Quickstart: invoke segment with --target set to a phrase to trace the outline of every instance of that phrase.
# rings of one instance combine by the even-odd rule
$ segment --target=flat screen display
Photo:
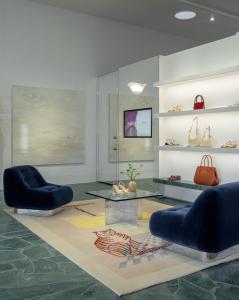
[[[152,108],[145,108],[143,109],[137,109],[124,111],[124,137],[127,138],[152,138]]]

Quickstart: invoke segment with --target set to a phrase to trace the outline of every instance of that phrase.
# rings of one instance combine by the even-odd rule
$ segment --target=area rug
[[[8,213],[72,261],[105,285],[119,295],[123,295],[157,284],[172,280],[226,261],[232,260],[238,258],[238,254],[219,261],[215,261],[211,263],[204,263],[194,259],[167,250],[161,240],[151,235],[148,228],[148,218],[154,211],[167,208],[169,206],[148,200],[142,200],[141,203],[143,210],[143,218],[138,225],[121,224],[105,225],[105,218],[104,214],[105,206],[104,200],[100,199],[95,200],[74,202],[62,212],[52,217],[36,217],[14,214],[8,210]]]

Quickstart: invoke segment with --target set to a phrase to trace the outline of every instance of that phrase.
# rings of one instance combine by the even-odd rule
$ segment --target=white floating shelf
[[[159,87],[168,85],[183,84],[192,81],[204,80],[211,79],[224,76],[228,74],[233,73],[239,72],[239,66],[233,66],[235,67],[230,67],[223,69],[211,72],[200,74],[196,74],[179,78],[172,81],[159,82],[155,82],[153,83],[153,87]]]
[[[190,110],[178,112],[163,112],[165,113],[154,114],[154,118],[163,117],[171,117],[187,115],[193,115],[208,114],[217,113],[234,112],[238,112],[239,110],[239,105],[235,106],[231,106],[219,107],[205,109],[195,110]]]
[[[156,146],[157,149],[161,151],[176,151],[195,152],[199,152],[218,153],[232,153],[238,154],[239,152],[239,148],[218,148],[200,147],[193,147],[175,146]]]

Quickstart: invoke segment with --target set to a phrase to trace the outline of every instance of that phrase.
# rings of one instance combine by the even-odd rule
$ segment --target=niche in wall
[[[124,112],[131,110],[142,110],[146,108],[152,108],[151,116],[152,114],[157,113],[158,109],[157,98],[151,96],[131,95],[120,95],[110,94],[109,99],[109,161],[114,162],[118,160],[121,162],[134,161],[154,161],[155,157],[154,148],[154,144],[156,143],[155,138],[158,134],[158,123],[153,123],[152,130],[152,137],[136,138],[130,138],[124,137]],[[119,149],[117,152],[117,140],[119,137]]]
[[[13,86],[12,91],[12,164],[52,165],[61,164],[74,164],[83,163],[85,159],[85,111],[86,93],[81,91],[37,87],[19,86]]]

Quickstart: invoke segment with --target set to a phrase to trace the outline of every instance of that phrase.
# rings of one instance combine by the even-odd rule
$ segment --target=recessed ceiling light
[[[188,20],[196,17],[196,13],[192,11],[181,11],[179,12],[174,15],[176,19],[183,20]]]

